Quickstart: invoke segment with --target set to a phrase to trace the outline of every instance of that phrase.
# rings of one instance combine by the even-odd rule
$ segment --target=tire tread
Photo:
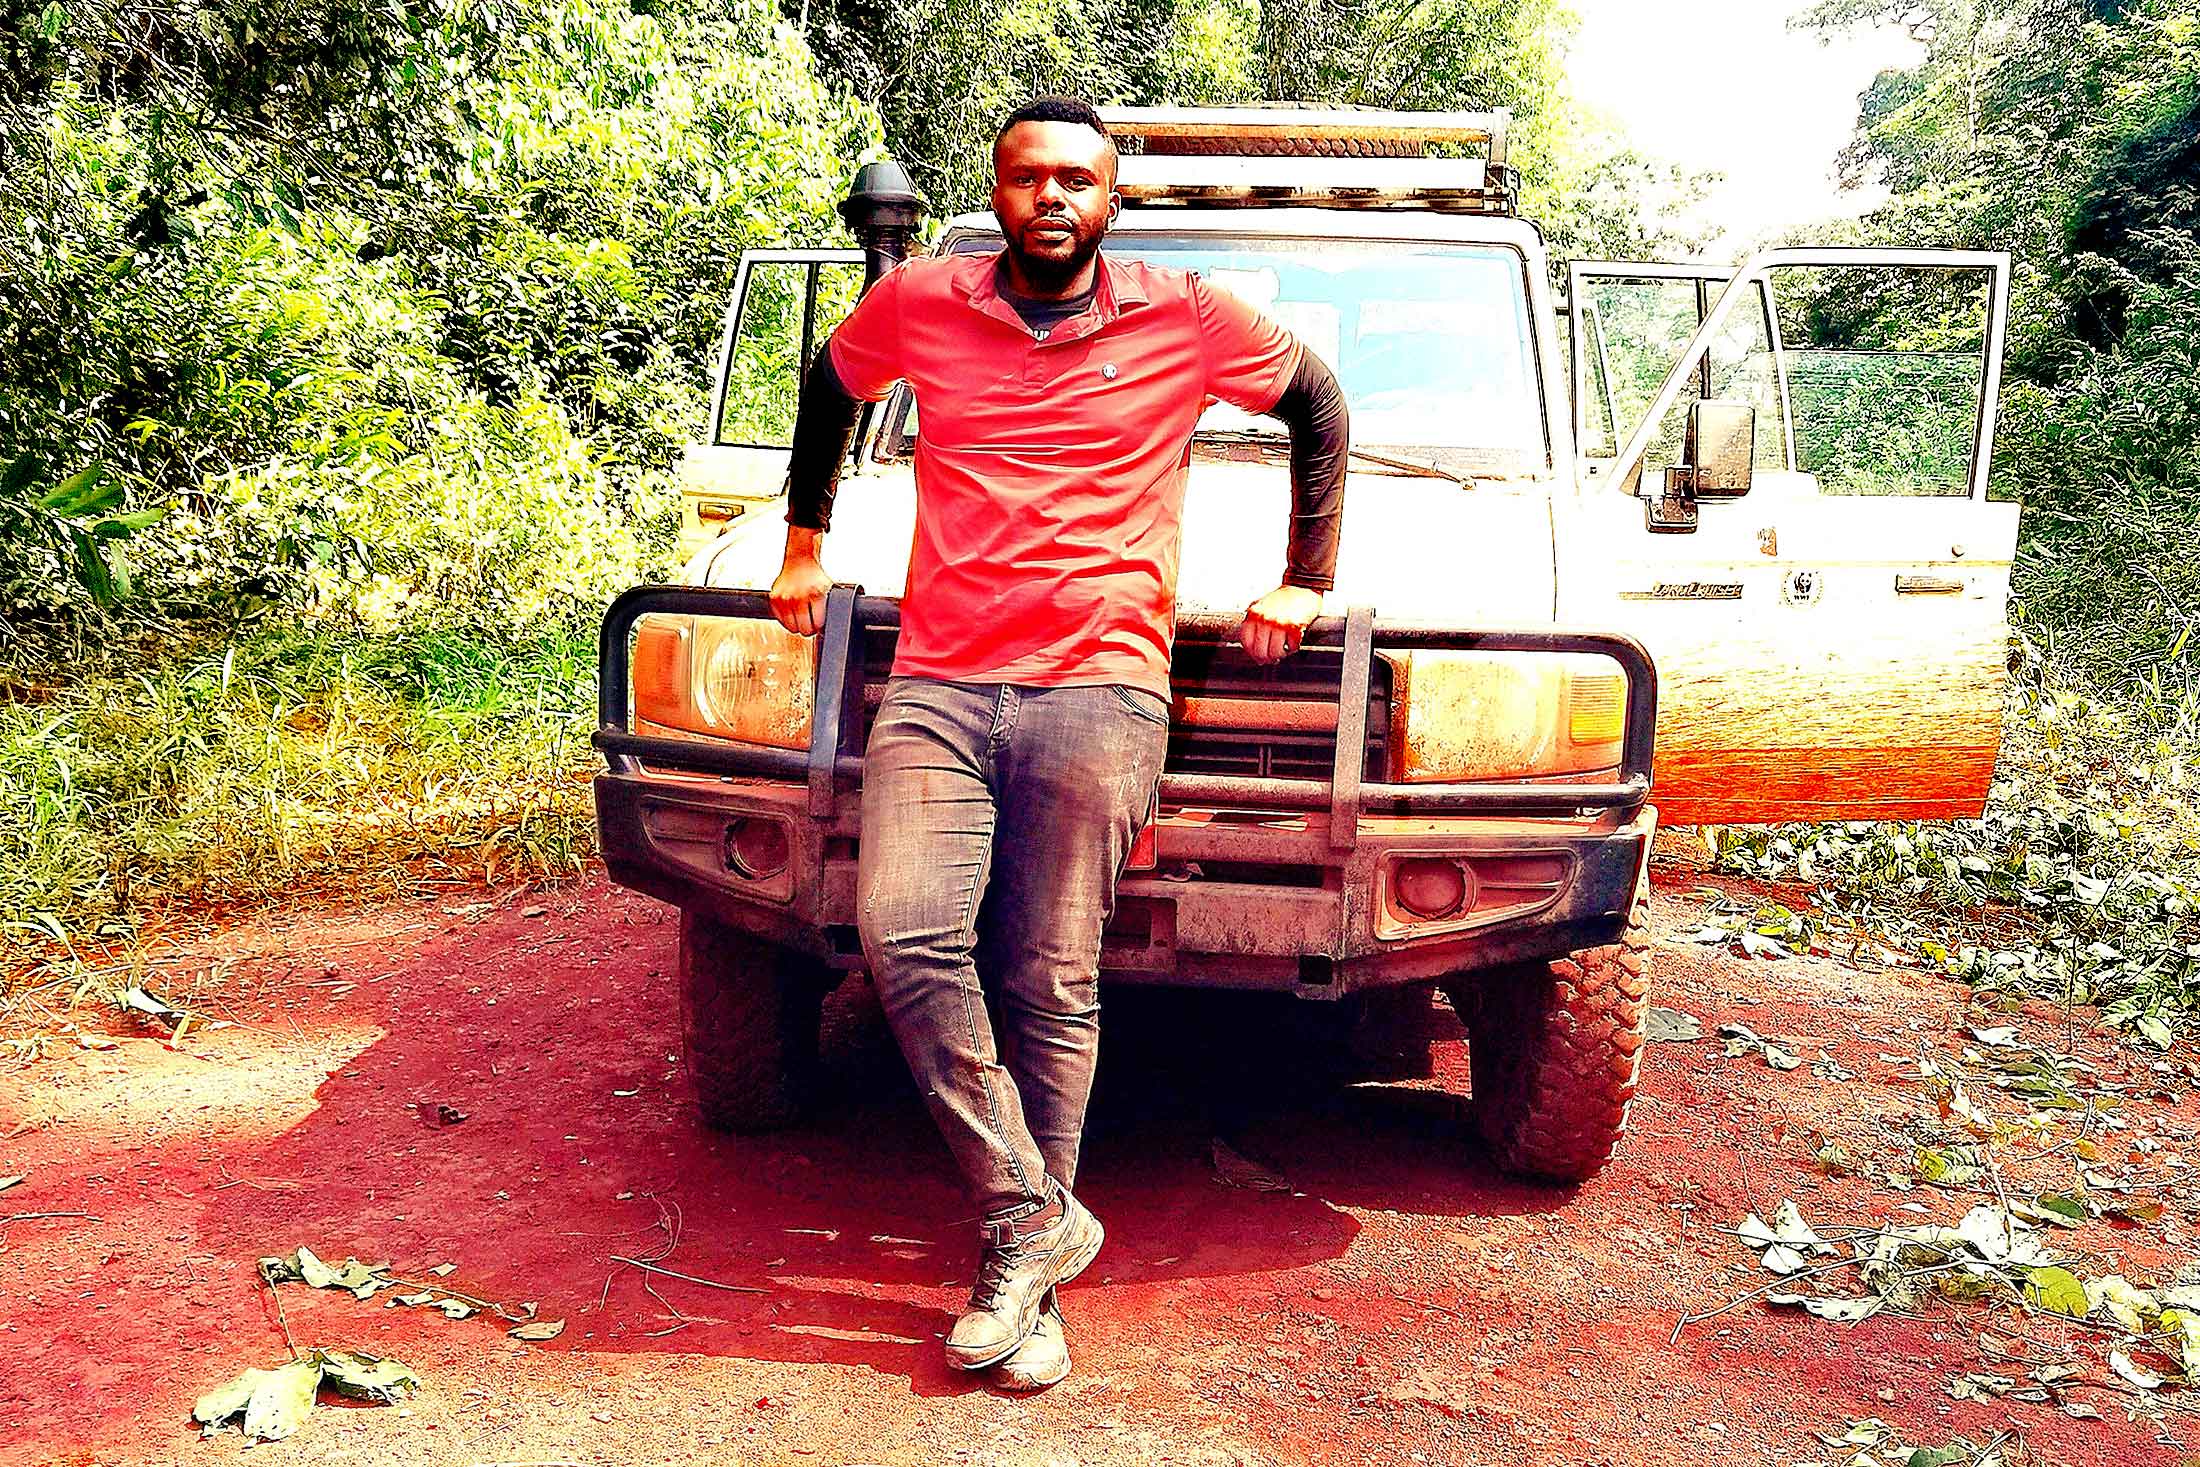
[[[1609,1162],[1623,1133],[1639,1081],[1649,950],[1647,889],[1638,889],[1625,931],[1617,941],[1544,964],[1528,965],[1453,985],[1448,991],[1468,1028],[1475,1128],[1502,1168],[1566,1183],[1587,1180]]]
[[[806,1112],[814,1083],[823,983],[794,955],[699,913],[683,910],[679,930],[677,971],[681,1005],[683,1058],[700,1119],[711,1129],[747,1134],[783,1129]]]

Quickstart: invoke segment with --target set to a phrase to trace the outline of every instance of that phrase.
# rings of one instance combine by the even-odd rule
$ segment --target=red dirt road
[[[88,1051],[70,1040],[0,1080],[0,1175],[23,1174],[0,1213],[90,1212],[0,1225],[0,1464],[232,1461],[238,1436],[201,1443],[186,1419],[198,1392],[286,1354],[254,1260],[306,1244],[334,1262],[352,1253],[415,1280],[449,1260],[448,1284],[567,1321],[554,1343],[521,1346],[488,1316],[461,1321],[290,1284],[281,1293],[296,1340],[393,1354],[419,1370],[424,1388],[401,1408],[322,1405],[296,1438],[251,1450],[252,1463],[1609,1463],[1842,1462],[1814,1436],[1877,1415],[1925,1445],[2017,1429],[2037,1460],[2075,1464],[2177,1463],[2200,1445],[2190,1417],[2131,1421],[2111,1390],[2075,1390],[2103,1419],[2073,1421],[2049,1405],[1951,1400],[1950,1375],[1988,1370],[1975,1337],[2041,1328],[1992,1305],[1940,1303],[1846,1328],[1750,1302],[1668,1340],[1682,1311],[1710,1308],[1768,1278],[1724,1228],[1791,1195],[1819,1225],[1880,1217],[1907,1200],[1952,1223],[1978,1196],[1821,1177],[1808,1161],[1823,1132],[1867,1164],[1903,1154],[1890,1124],[1919,1110],[1919,1088],[1885,1059],[1949,1037],[1965,1019],[1962,990],[1903,972],[1867,973],[1819,959],[1747,964],[1699,947],[1660,945],[1656,1000],[1790,1042],[1807,1064],[1785,1074],[1707,1043],[1651,1045],[1630,1144],[1603,1177],[1571,1194],[1497,1176],[1462,1140],[1466,1056],[1448,1013],[1420,1014],[1433,1075],[1351,1086],[1328,1073],[1303,1021],[1239,999],[1115,995],[1082,1190],[1110,1229],[1102,1260],[1065,1298],[1077,1374],[1034,1401],[1002,1397],[942,1365],[937,1340],[966,1290],[974,1243],[942,1152],[858,983],[836,998],[829,1046],[839,1102],[800,1132],[755,1140],[708,1135],[692,1123],[678,1069],[670,912],[597,882],[457,916],[432,903],[244,922],[198,954],[235,963],[197,998],[236,1026]],[[2189,1199],[2143,1229],[2091,1226],[2051,1240],[2099,1272],[2163,1279],[2191,1250]],[[1294,1190],[1258,1193],[1217,1184],[1207,1147],[1218,1130],[1279,1168]],[[645,1274],[612,1259],[661,1252],[674,1213],[680,1233],[663,1266],[747,1292]],[[1694,903],[1662,892],[1657,929],[1692,926]],[[2105,1076],[2149,1061],[2096,1042]],[[464,1111],[463,1123],[431,1128],[419,1107]],[[189,966],[172,969],[165,996],[187,1003]],[[2191,1100],[2159,1114],[2190,1140]],[[1855,1078],[1812,1077],[1825,1054]]]

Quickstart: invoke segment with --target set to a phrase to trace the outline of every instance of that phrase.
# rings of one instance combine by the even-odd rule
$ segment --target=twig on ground
[[[611,1255],[614,1262],[636,1267],[648,1272],[730,1292],[766,1295],[772,1291],[761,1287],[732,1284],[671,1270],[639,1259],[618,1255]]]
[[[40,1211],[16,1213],[0,1216],[0,1226],[29,1220],[75,1218],[97,1222],[102,1219],[94,1215],[78,1211]]]
[[[493,1314],[509,1323],[520,1324],[532,1322],[532,1316],[519,1314],[499,1302],[470,1295],[450,1287],[442,1281],[416,1281],[385,1273],[390,1282],[418,1292],[435,1292]]]
[[[1727,1312],[1750,1300],[1777,1289],[1811,1278],[1858,1265],[1859,1259],[1844,1258],[1775,1278],[1764,1284],[1732,1299],[1714,1309],[1700,1313],[1683,1313],[1668,1340],[1669,1347],[1676,1343],[1682,1331],[1689,1325],[1699,1323]]]
[[[2046,1360],[1997,1348],[1985,1342],[1985,1337],[1981,1336],[1979,1345],[1981,1352],[1990,1358],[2010,1363],[2031,1366],[2069,1364],[2077,1358],[2075,1352],[2064,1350],[2059,1359]],[[2049,1351],[2060,1348],[2021,1331],[2009,1330],[2003,1325],[2007,1333],[2043,1351]]]
[[[649,1332],[647,1336],[651,1338],[661,1337],[687,1327],[692,1321],[668,1301],[651,1285],[645,1280],[643,1285],[645,1292],[658,1301],[678,1322],[666,1329]]]
[[[610,1254],[611,1262],[636,1268],[643,1271],[729,1292],[765,1295],[772,1291],[762,1287],[733,1284],[672,1270],[662,1266],[662,1260],[669,1258],[679,1245],[683,1219],[677,1204],[668,1207],[663,1201],[652,1196],[659,1210],[658,1226],[664,1229],[667,1237],[662,1247],[644,1257]],[[607,1306],[609,1288],[616,1273],[607,1275],[598,1308]],[[645,1282],[644,1287],[655,1297],[662,1298]]]
[[[1832,1261],[1777,1278],[1732,1299],[1715,1309],[1698,1314],[1684,1314],[1678,1321],[1668,1341],[1669,1346],[1675,1344],[1684,1328],[1728,1312],[1746,1302],[1787,1285],[1842,1269],[1859,1267],[1867,1260],[1851,1257]],[[1907,1270],[1910,1277],[1923,1277],[1967,1267],[1973,1261],[1949,1256],[1943,1263],[1924,1265]],[[1901,1313],[1883,1296],[1881,1312]],[[1915,1246],[1934,1248],[1946,1253],[1936,1245],[1917,1240]]]
[[[299,1352],[288,1323],[279,1287],[270,1279],[264,1269],[256,1271],[272,1302],[276,1321],[293,1361],[299,1357]]]
[[[684,1219],[676,1203],[670,1207],[653,1193],[647,1193],[648,1198],[657,1209],[657,1218],[645,1228],[630,1231],[662,1230],[666,1235],[662,1246],[643,1256],[648,1263],[658,1263],[670,1256],[677,1248]],[[607,1307],[609,1288],[618,1275],[614,1271],[607,1273],[599,1299],[599,1310]]]
[[[244,1185],[254,1190],[284,1192],[300,1190],[310,1185],[302,1181],[289,1179],[240,1177],[231,1175],[225,1161],[217,1163],[223,1180],[213,1185],[209,1190],[223,1190],[238,1185]]]

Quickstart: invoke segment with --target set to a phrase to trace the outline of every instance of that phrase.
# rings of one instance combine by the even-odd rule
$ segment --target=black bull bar
[[[1329,837],[1341,849],[1356,844],[1359,814],[1370,808],[1401,815],[1452,813],[1555,814],[1640,807],[1651,791],[1657,700],[1656,670],[1645,648],[1624,635],[1536,629],[1484,631],[1377,621],[1370,608],[1354,607],[1343,617],[1322,617],[1306,627],[1301,646],[1342,649],[1334,764],[1330,781],[1260,776],[1164,773],[1159,796],[1170,805],[1330,810]],[[1362,779],[1371,670],[1375,647],[1417,650],[1594,654],[1611,658],[1627,679],[1627,702],[1619,777],[1609,782],[1538,781],[1382,783]],[[599,641],[599,725],[592,738],[614,773],[637,774],[643,761],[681,770],[807,782],[809,814],[826,819],[835,813],[841,781],[859,785],[863,762],[849,708],[861,708],[862,659],[852,656],[859,628],[899,627],[900,603],[839,585],[830,590],[818,648],[815,711],[808,750],[637,734],[631,730],[630,647],[633,625],[643,615],[771,618],[768,594],[746,589],[642,586],[619,595],[605,614]],[[1235,637],[1238,616],[1192,612],[1177,618],[1178,638],[1218,643]]]

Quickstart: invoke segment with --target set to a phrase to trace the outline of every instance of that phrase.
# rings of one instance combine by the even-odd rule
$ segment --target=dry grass
[[[143,665],[116,651],[76,679],[56,679],[51,661],[0,680],[0,916],[0,1021],[119,987],[148,931],[208,913],[303,895],[359,900],[516,877],[545,882],[576,874],[594,847],[588,784],[594,688],[593,642],[575,629],[508,644],[433,633],[386,639],[276,632]]]

